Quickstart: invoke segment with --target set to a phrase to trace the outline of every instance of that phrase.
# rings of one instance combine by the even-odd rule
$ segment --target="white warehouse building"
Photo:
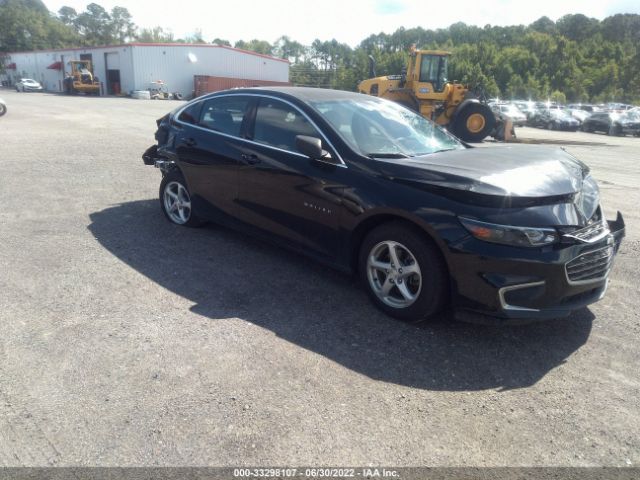
[[[103,95],[126,93],[136,90],[147,90],[151,82],[163,80],[170,92],[179,92],[187,99],[194,91],[194,76],[220,77],[219,84],[243,86],[285,84],[289,82],[289,64],[287,60],[224,46],[208,44],[158,44],[131,43],[127,44],[101,47],[90,47],[11,53],[5,63],[5,68],[9,81],[14,84],[22,78],[31,78],[41,83],[45,91],[62,92],[64,88],[63,79],[70,71],[69,60],[88,60],[92,62],[94,74],[101,82]]]

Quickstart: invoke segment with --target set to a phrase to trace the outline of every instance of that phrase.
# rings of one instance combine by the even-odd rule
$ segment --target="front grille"
[[[586,282],[600,280],[605,278],[612,264],[614,255],[614,248],[610,246],[605,248],[600,249],[584,253],[566,264],[566,268],[567,276],[570,282]]]
[[[588,225],[587,227],[562,235],[565,237],[574,239],[584,243],[592,243],[600,240],[609,234],[609,228],[606,221],[599,221]]]

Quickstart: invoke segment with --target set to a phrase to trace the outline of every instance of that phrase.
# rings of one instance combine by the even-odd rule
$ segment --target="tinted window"
[[[197,124],[197,120],[199,116],[199,112],[202,105],[200,101],[189,106],[181,112],[178,118],[179,121],[191,124]]]
[[[316,137],[320,137],[318,132],[298,110],[280,101],[267,99],[261,99],[256,114],[255,126],[253,139],[255,141],[283,149],[297,152],[296,143],[296,135],[302,135]]]
[[[216,131],[235,136],[240,136],[241,129],[243,120],[246,113],[248,104],[250,100],[246,98],[234,96],[215,98],[204,102],[199,125],[206,128]]]

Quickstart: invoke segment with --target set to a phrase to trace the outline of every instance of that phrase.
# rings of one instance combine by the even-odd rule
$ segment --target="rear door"
[[[250,133],[251,142],[247,142],[243,155],[244,165],[240,168],[239,185],[238,215],[245,222],[288,243],[331,261],[338,255],[339,233],[339,213],[344,184],[348,170],[324,136],[303,112],[291,103],[275,98],[261,97],[256,106],[254,124]],[[312,160],[298,151],[296,144],[296,135],[317,137],[323,139],[323,148],[331,153],[332,159],[325,161]]]
[[[242,139],[245,135],[246,124],[245,120],[252,101],[252,97],[239,95],[226,95],[203,100],[193,124],[183,124],[180,133],[176,139],[176,151],[180,160],[180,165],[185,176],[197,209],[206,217],[221,221],[231,220],[235,213],[235,203],[238,193],[238,172],[241,165],[242,151]]]

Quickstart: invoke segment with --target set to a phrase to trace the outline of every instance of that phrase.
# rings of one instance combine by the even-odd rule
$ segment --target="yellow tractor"
[[[97,77],[94,77],[92,70],[92,63],[88,60],[82,60],[78,61],[69,61],[71,72],[65,77],[64,82],[65,92],[69,94],[74,94],[81,93],[100,95],[100,83]]]
[[[370,56],[370,76],[374,77],[361,82],[358,87],[359,92],[391,100],[417,112],[443,126],[463,140],[471,142],[479,142],[493,132],[496,125],[496,119],[491,109],[464,85],[450,82],[447,77],[447,65],[450,52],[433,50],[417,50],[412,46],[408,66],[402,74],[375,78],[375,62]]]

